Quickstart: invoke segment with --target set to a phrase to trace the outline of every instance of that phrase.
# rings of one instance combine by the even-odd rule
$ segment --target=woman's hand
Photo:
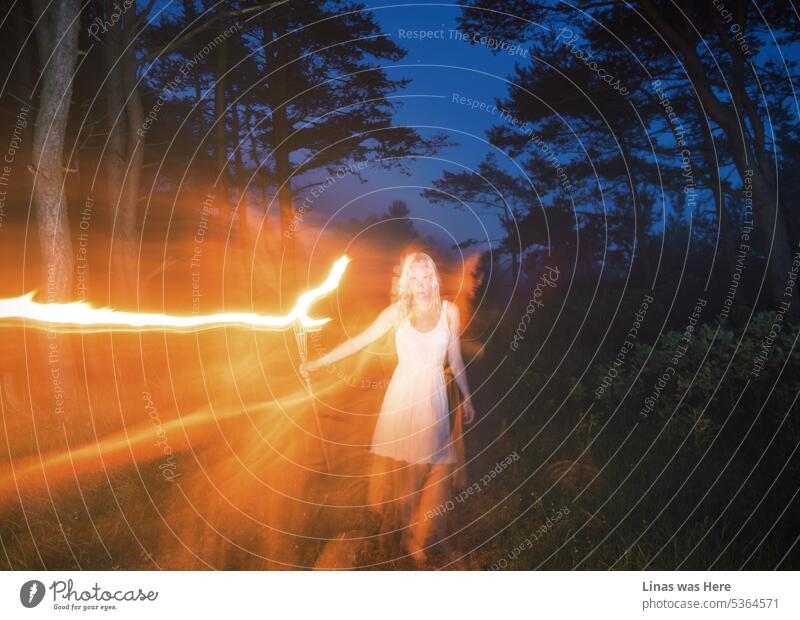
[[[320,365],[318,361],[310,361],[312,362],[301,363],[299,367],[299,371],[302,377],[306,380],[310,380],[310,373],[318,369]]]
[[[463,420],[466,425],[472,423],[475,417],[475,410],[470,398],[464,399],[463,405],[464,413]]]

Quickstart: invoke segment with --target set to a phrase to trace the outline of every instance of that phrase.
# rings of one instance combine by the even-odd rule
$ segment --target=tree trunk
[[[297,224],[294,220],[293,198],[291,187],[291,176],[290,151],[287,141],[290,131],[286,106],[288,97],[285,71],[282,67],[285,62],[283,51],[283,39],[278,40],[286,31],[286,16],[279,10],[276,15],[269,14],[265,17],[267,21],[265,25],[265,52],[269,77],[268,87],[272,124],[272,144],[276,175],[275,182],[278,188],[278,195],[281,241],[286,288],[286,293],[292,293],[296,288],[295,239]]]
[[[123,189],[122,211],[120,220],[122,236],[129,245],[127,256],[130,277],[136,277],[136,257],[138,253],[139,236],[137,232],[138,224],[138,208],[145,143],[145,138],[138,135],[137,130],[143,126],[144,114],[140,91],[137,85],[137,76],[138,64],[135,55],[135,45],[128,45],[136,38],[136,0],[132,0],[130,11],[125,20],[125,36],[126,48],[122,59],[123,63],[122,71],[124,92],[127,99],[125,108],[127,125],[126,148],[126,177]]]
[[[520,259],[519,252],[514,243],[514,237],[512,232],[516,231],[513,218],[508,216],[508,210],[506,207],[501,216],[501,225],[504,230],[508,231],[509,247],[509,253],[511,261],[511,282],[512,286],[517,279],[519,270],[519,265]]]
[[[106,115],[109,126],[109,135],[105,155],[106,181],[106,194],[109,208],[112,214],[113,229],[111,259],[111,286],[116,305],[128,303],[134,296],[136,283],[136,257],[138,252],[137,225],[137,211],[144,154],[144,137],[137,135],[137,130],[143,125],[144,115],[140,92],[137,87],[137,61],[134,47],[128,44],[136,37],[136,1],[134,0],[121,22],[105,33],[102,43],[106,70],[105,93]],[[113,0],[104,0],[103,8],[107,16],[115,10]]]
[[[235,173],[234,178],[235,194],[237,202],[238,222],[238,231],[241,244],[243,248],[247,248],[248,238],[248,230],[247,203],[243,194],[239,180],[245,177],[245,169],[242,154],[241,131],[238,107],[238,103],[233,103],[232,108],[231,120],[232,124],[232,142],[234,146],[234,151]]]
[[[44,302],[69,301],[72,292],[73,258],[66,199],[63,154],[72,93],[72,82],[77,64],[79,16],[80,7],[78,0],[63,0],[52,4],[44,0],[34,0],[34,16],[39,19],[36,30],[40,61],[44,65],[33,139],[32,151],[34,168],[33,193],[39,228],[42,272],[42,288],[46,293]],[[44,353],[45,372],[49,381],[42,381],[46,387],[36,395],[36,400],[42,399],[49,407],[57,421],[62,424],[70,418],[76,404],[76,384],[71,343],[68,335],[51,332],[39,341]]]
[[[638,264],[638,271],[634,276],[634,281],[643,288],[648,288],[652,286],[653,273],[652,262],[647,245],[647,233],[644,226],[644,217],[639,193],[635,179],[636,171],[631,171],[628,179],[634,211],[635,234],[638,242],[637,247],[639,259]],[[628,171],[633,158],[624,137],[625,132],[620,129],[615,129],[615,133],[618,138],[618,143]]]
[[[109,213],[112,229],[109,274],[109,285],[113,290],[108,291],[109,296],[113,297],[115,305],[120,301],[119,296],[124,299],[129,297],[127,287],[131,280],[128,262],[129,240],[126,235],[126,229],[123,186],[125,182],[127,155],[125,122],[122,49],[124,49],[121,25],[117,25],[104,34],[102,45],[106,72],[105,89],[105,110],[109,133],[104,155],[106,175],[104,180]],[[104,14],[108,15],[114,11],[111,0],[104,0],[103,5]]]
[[[734,273],[736,266],[736,259],[731,237],[735,232],[729,229],[729,220],[722,187],[718,161],[709,159],[709,182],[714,196],[718,219],[718,236],[721,246],[722,263],[725,267],[725,272],[729,277]],[[703,137],[703,144],[709,158],[713,158],[715,152],[713,138],[709,127],[704,118],[703,112],[698,103],[698,114],[701,119],[700,125]],[[740,292],[742,296],[746,296],[746,290],[744,286]]]
[[[191,78],[191,87],[194,91],[195,106],[191,113],[191,121],[186,124],[187,130],[191,135],[191,141],[193,145],[201,145],[211,138],[207,135],[207,128],[204,113],[209,99],[203,95],[202,73],[196,69],[190,72]],[[213,174],[210,160],[205,157],[198,157],[189,164],[186,173],[186,190],[193,196],[202,192],[207,196],[213,195],[212,202],[216,205],[218,197],[218,191],[210,186],[209,180]],[[200,24],[202,20],[198,21],[198,14],[195,0],[182,0],[182,7],[187,23]],[[210,240],[210,236],[216,234],[216,225],[213,230],[207,231],[206,240]],[[189,53],[193,53],[194,42],[190,42]],[[203,28],[199,24],[196,28]]]
[[[31,58],[31,48],[26,49],[26,45],[32,42],[27,40],[31,29],[26,21],[26,6],[21,3],[12,11],[13,29],[17,39],[17,44],[21,52],[18,57],[17,68],[13,81],[19,88],[17,94],[27,108],[32,108],[33,90],[36,79],[36,75]],[[17,153],[18,161],[22,163],[27,163],[31,161],[32,146],[34,131],[34,122],[27,122],[22,129],[22,149]]]
[[[227,69],[227,59],[228,51],[227,40],[224,36],[215,55],[214,68],[215,78],[214,93],[215,149],[215,177],[218,190],[216,194],[221,197],[219,203],[221,213],[227,214],[229,225],[228,235],[232,233],[234,213],[231,204],[227,179],[227,137],[226,133],[225,76]]]
[[[14,84],[17,95],[20,101],[20,114],[25,113],[26,121],[21,130],[21,145],[16,154],[16,165],[21,170],[33,160],[32,149],[35,124],[33,98],[36,75],[32,59],[35,55],[31,47],[25,47],[36,43],[30,40],[31,28],[28,24],[34,21],[28,19],[27,8],[24,3],[20,3],[11,9],[12,29],[20,52],[16,69],[10,80],[9,85]],[[26,392],[23,388],[25,383],[21,370],[8,365],[2,372],[2,391],[6,406],[19,413],[25,411],[28,405]],[[31,195],[33,189],[29,183],[34,177],[19,173],[15,179],[21,195]],[[12,344],[10,338],[7,343],[8,355],[12,354]],[[0,348],[5,355],[6,350],[5,346]]]
[[[63,157],[66,130],[72,93],[72,81],[77,62],[79,17],[80,6],[77,0],[63,0],[48,7],[46,0],[35,0],[34,7],[37,17],[42,16],[37,28],[37,39],[41,62],[45,64],[33,141],[33,164],[35,171],[33,190],[40,235],[43,287],[47,292],[47,302],[68,300],[72,291],[73,259],[68,218]]]

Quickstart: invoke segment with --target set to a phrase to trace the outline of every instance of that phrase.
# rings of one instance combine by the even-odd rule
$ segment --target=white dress
[[[446,314],[447,302],[443,302],[441,315],[436,326],[430,332],[418,332],[406,317],[396,330],[395,337],[398,362],[386,391],[374,433],[370,452],[410,463],[457,463],[457,457],[451,438],[447,393],[445,382],[444,365],[450,334]]]

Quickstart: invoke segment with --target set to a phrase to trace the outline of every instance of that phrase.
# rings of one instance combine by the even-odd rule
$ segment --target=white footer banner
[[[0,576],[0,619],[77,618],[173,618],[187,612],[208,615],[257,614],[261,618],[320,618],[333,614],[351,619],[408,619],[410,613],[423,618],[453,618],[453,614],[463,614],[462,618],[511,617],[515,618],[574,617],[645,618],[714,618],[779,620],[800,618],[800,573],[796,572],[463,572],[451,571],[429,572],[230,572],[153,572],[131,571],[107,572],[1,572]]]

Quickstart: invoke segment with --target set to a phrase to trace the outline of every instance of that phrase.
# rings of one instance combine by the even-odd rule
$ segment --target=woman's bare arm
[[[364,331],[340,344],[326,354],[308,364],[307,370],[312,371],[345,358],[359,351],[377,340],[392,328],[397,318],[398,312],[394,303],[383,310],[371,325],[367,327]]]
[[[447,317],[451,335],[448,346],[448,355],[449,363],[453,372],[454,378],[463,396],[466,412],[465,421],[470,422],[474,415],[474,409],[471,402],[471,394],[468,383],[461,350],[460,339],[461,322],[459,308],[453,303],[449,303]]]

